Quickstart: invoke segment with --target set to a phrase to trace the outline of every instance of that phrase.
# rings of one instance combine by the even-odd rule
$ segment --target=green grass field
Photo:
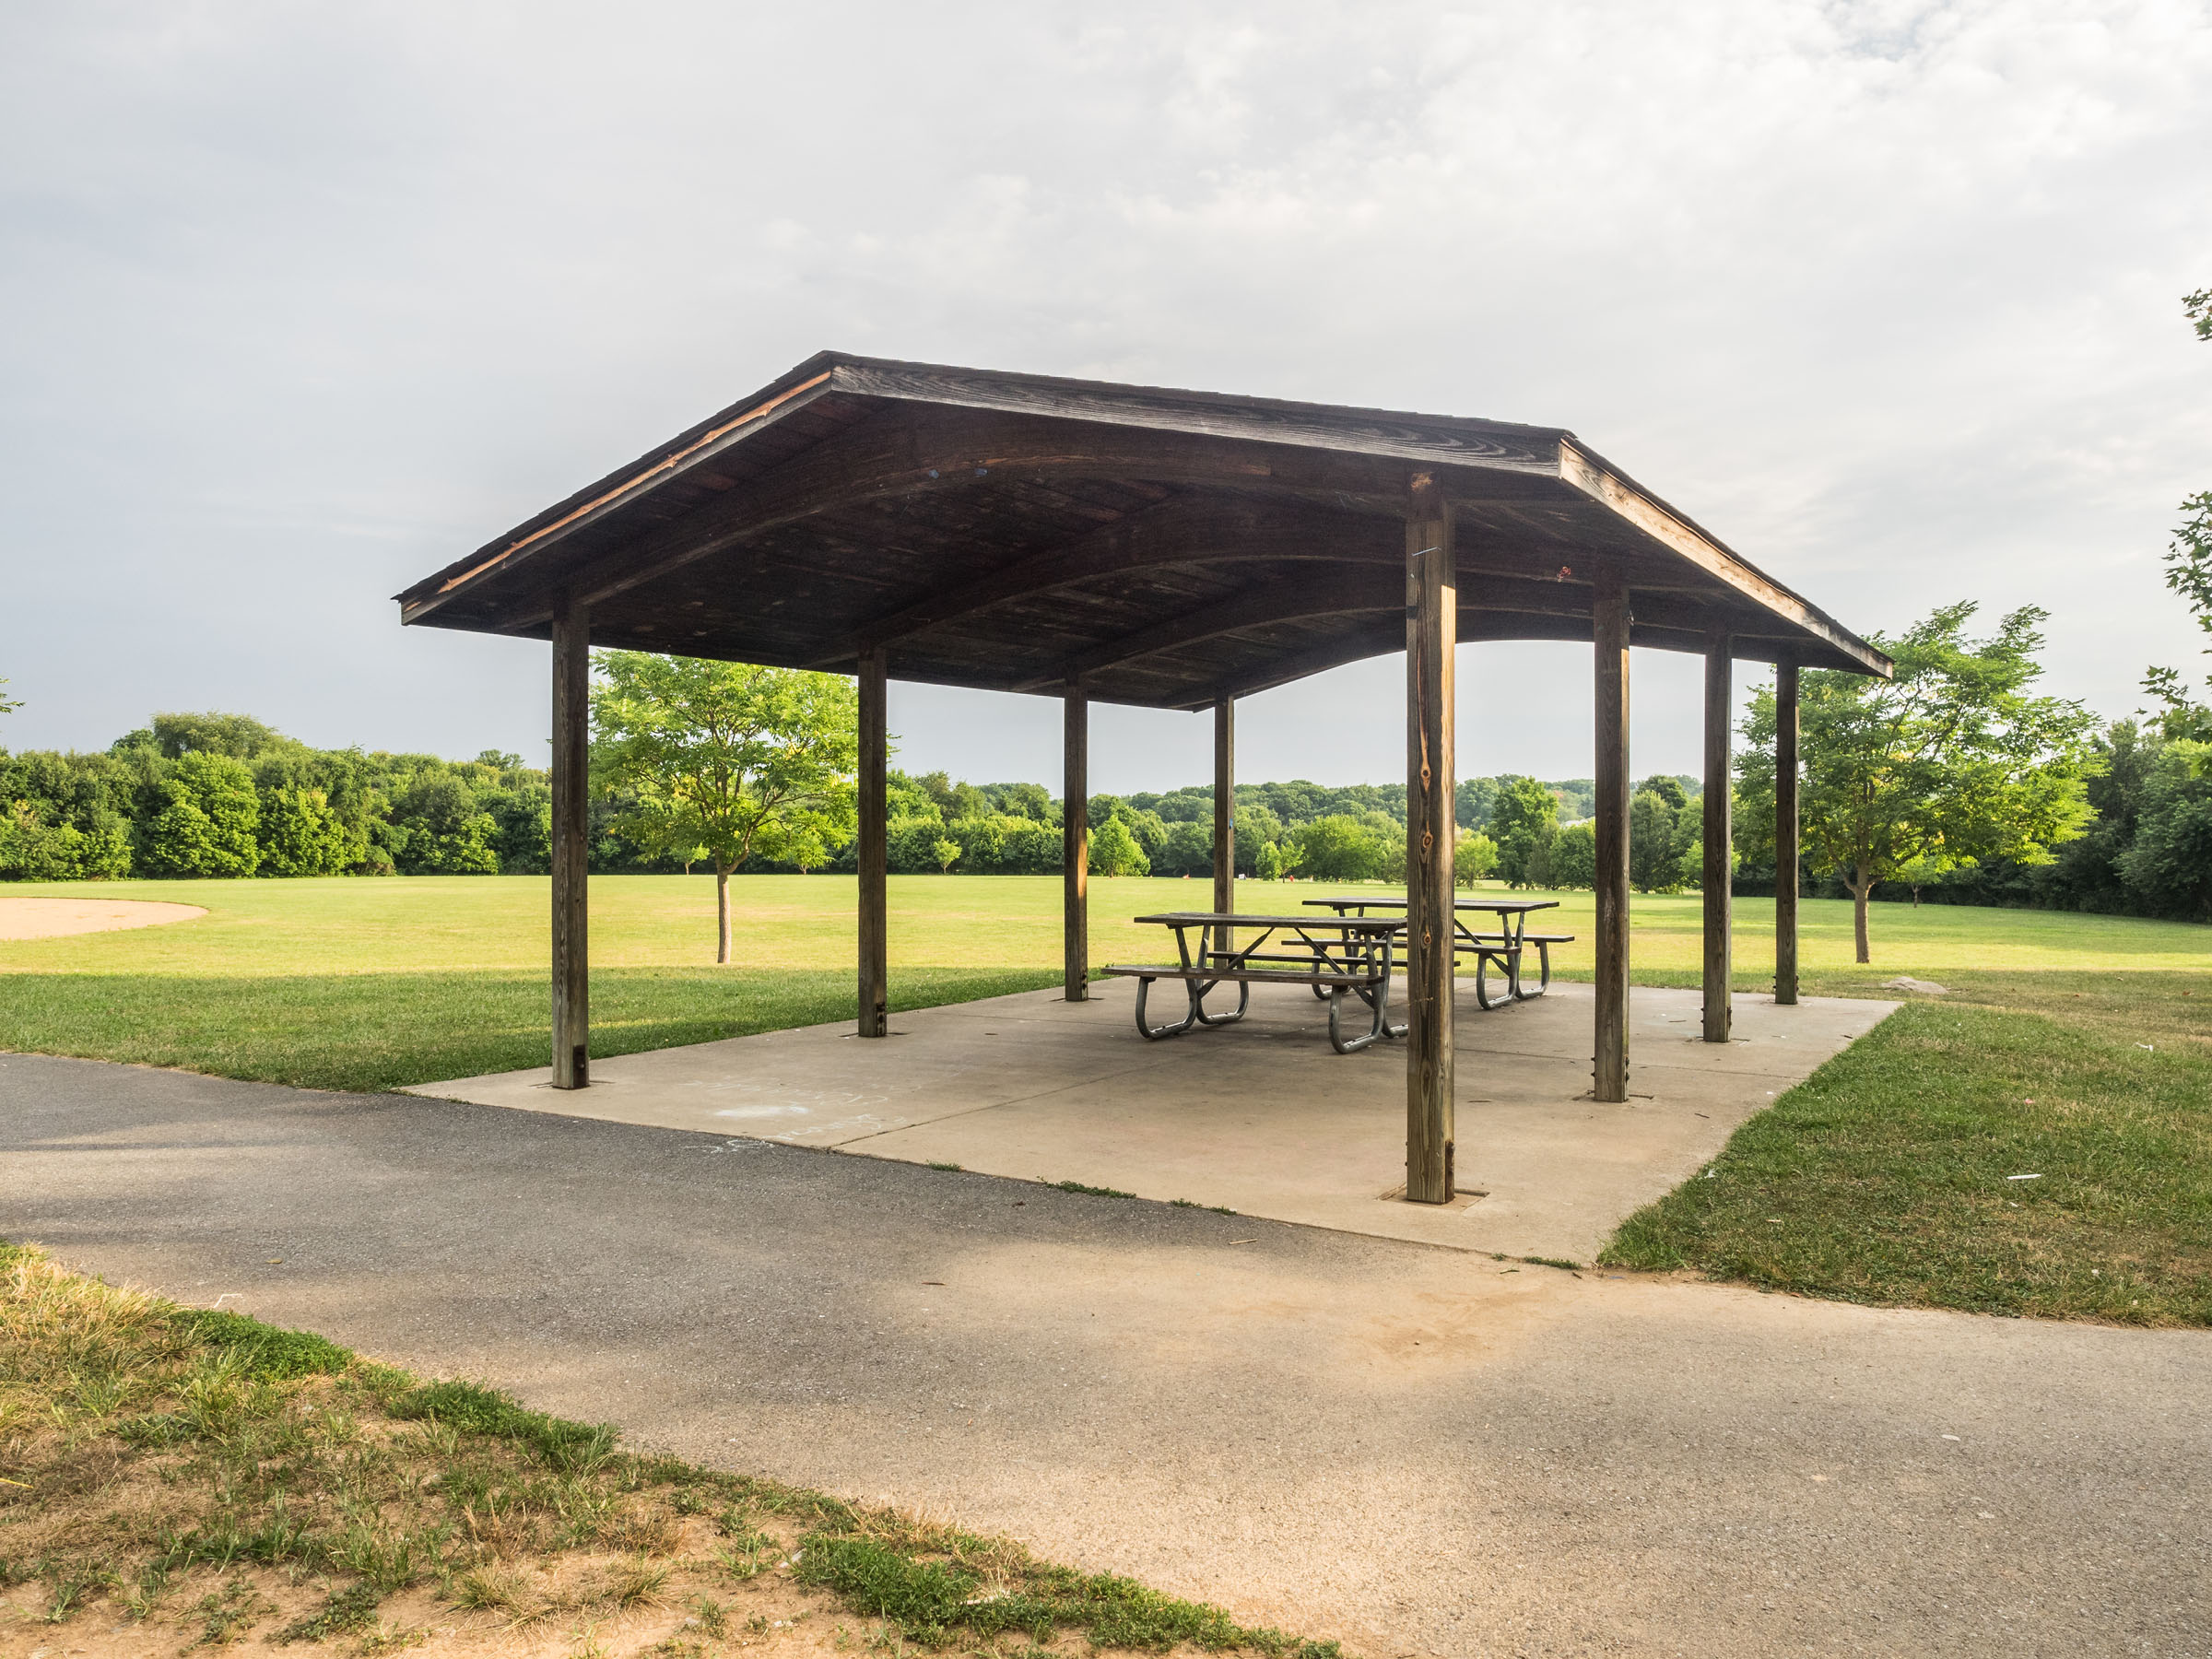
[[[1873,966],[1853,964],[1848,904],[1807,900],[1802,922],[1803,984],[1807,994],[1886,995],[1880,982],[1902,973],[1948,985],[1950,995],[1909,1006],[1740,1131],[1708,1179],[1694,1181],[1624,1226],[1608,1259],[1637,1267],[1696,1270],[1775,1288],[1867,1300],[2161,1324],[2212,1324],[2212,928],[2130,919],[1951,907],[1876,906]],[[9,885],[7,894],[159,899],[206,906],[206,917],[161,927],[0,945],[0,1047],[179,1066],[255,1079],[360,1090],[546,1064],[547,889],[543,878],[478,878]],[[599,877],[593,882],[594,1052],[603,1056],[853,1016],[853,883],[845,877],[735,879],[736,965],[712,965],[713,884],[704,877]],[[893,1004],[907,1008],[1041,986],[1058,979],[1061,894],[1057,878],[899,877],[890,881]],[[1154,958],[1162,936],[1130,917],[1208,902],[1204,882],[1132,878],[1092,883],[1093,963]],[[1683,985],[1699,980],[1699,899],[1639,897],[1630,952],[1639,982]],[[1771,984],[1771,904],[1738,900],[1735,984],[1749,993]],[[1593,912],[1585,894],[1565,894],[1545,924],[1580,936],[1556,959],[1563,978],[1586,978]],[[1294,912],[1313,885],[1246,883],[1240,909]]]

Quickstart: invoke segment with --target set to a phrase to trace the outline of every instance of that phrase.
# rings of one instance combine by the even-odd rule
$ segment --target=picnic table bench
[[[1574,935],[1525,933],[1527,916],[1534,912],[1558,907],[1559,901],[1547,900],[1460,899],[1454,901],[1454,956],[1476,958],[1476,993],[1478,1005],[1486,1013],[1504,1000],[1525,1002],[1547,991],[1550,974],[1548,945],[1573,942]],[[1333,909],[1338,916],[1365,915],[1371,912],[1404,913],[1409,901],[1403,898],[1339,895],[1305,900],[1306,905]],[[1537,948],[1541,975],[1535,990],[1527,989],[1522,976],[1523,954],[1529,945]],[[1465,912],[1488,912],[1499,917],[1496,933],[1472,929],[1464,918]],[[1505,978],[1505,995],[1494,1002],[1486,976],[1494,963]]]
[[[1352,1053],[1385,1036],[1403,1036],[1405,1026],[1390,1024],[1387,1008],[1395,939],[1405,927],[1404,918],[1345,914],[1274,916],[1179,911],[1134,918],[1139,924],[1165,926],[1175,934],[1178,961],[1172,964],[1116,964],[1104,967],[1104,974],[1137,978],[1136,1021],[1140,1032],[1151,1041],[1181,1035],[1194,1028],[1228,1025],[1244,1017],[1253,983],[1282,982],[1306,984],[1329,1003],[1330,1042],[1338,1053]],[[1151,984],[1165,979],[1184,987],[1188,1006],[1182,1019],[1155,1027],[1147,1018],[1147,1000]],[[1342,1011],[1349,997],[1357,997],[1371,1013],[1368,1030],[1347,1037],[1343,1030]],[[1207,1013],[1205,995],[1225,982],[1239,985],[1238,1005],[1233,1012]],[[1241,947],[1224,946],[1231,932],[1257,931],[1257,936]]]

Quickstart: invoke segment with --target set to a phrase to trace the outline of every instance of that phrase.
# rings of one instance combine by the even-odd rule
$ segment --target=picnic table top
[[[1398,931],[1406,925],[1403,917],[1319,917],[1310,913],[1277,915],[1190,911],[1154,913],[1132,918],[1135,923],[1182,927],[1195,925],[1246,927],[1316,927],[1343,928],[1369,932]]]
[[[1455,899],[1453,909],[1485,911],[1504,913],[1515,913],[1559,907],[1560,901],[1549,900],[1490,899]],[[1313,906],[1343,906],[1357,905],[1378,908],[1405,910],[1410,901],[1404,898],[1353,896],[1347,895],[1306,900],[1300,902]]]

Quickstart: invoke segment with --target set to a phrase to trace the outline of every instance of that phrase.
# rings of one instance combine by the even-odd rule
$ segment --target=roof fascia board
[[[1893,668],[1889,658],[1841,627],[1811,604],[1756,569],[1664,502],[1641,489],[1595,454],[1563,438],[1559,445],[1559,476],[1654,541],[1759,606],[1821,641],[1869,675],[1888,678]]]

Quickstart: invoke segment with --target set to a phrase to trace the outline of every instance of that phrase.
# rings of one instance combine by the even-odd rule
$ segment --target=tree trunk
[[[717,964],[727,964],[731,957],[732,934],[727,884],[730,869],[717,862],[716,868],[718,937]]]
[[[1859,878],[1860,872],[1855,872],[1851,887],[1854,903],[1854,928],[1857,963],[1867,964],[1871,961],[1868,935],[1868,897],[1873,882]]]

